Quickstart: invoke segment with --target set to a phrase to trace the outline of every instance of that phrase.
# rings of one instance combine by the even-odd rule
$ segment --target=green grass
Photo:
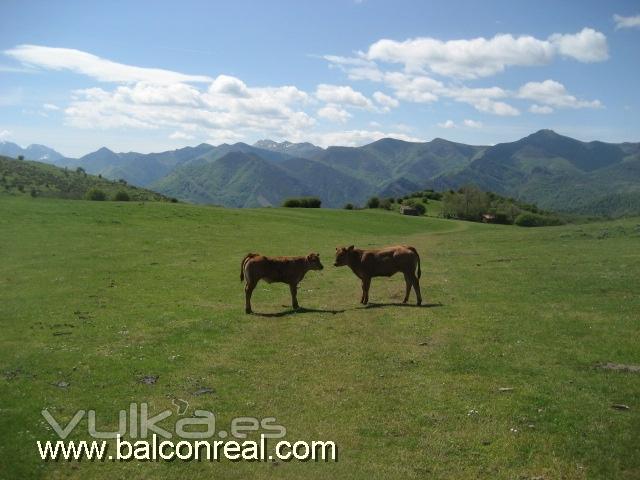
[[[536,229],[410,217],[378,210],[273,209],[235,210],[177,204],[96,202],[0,197],[0,373],[0,478],[493,478],[640,478],[640,374],[606,371],[595,367],[604,361],[640,365],[639,219]],[[274,417],[287,428],[289,440],[335,440],[340,450],[338,463],[161,462],[157,463],[41,463],[34,442],[56,438],[39,413],[45,407],[67,421],[78,409],[96,409],[100,428],[116,428],[117,412],[133,402],[148,402],[153,413],[172,407],[171,398],[187,399],[191,408],[215,411],[219,429],[236,416]],[[429,308],[393,306],[403,298],[402,278],[373,279],[370,308],[359,306],[359,283],[350,271],[332,267],[334,246],[353,244],[364,248],[406,242],[418,247],[422,260],[422,291]],[[244,315],[240,259],[248,252],[296,255],[319,251],[326,270],[307,274],[298,297],[306,311],[291,313],[286,285],[260,283],[253,300],[254,310],[272,316]],[[138,383],[141,375],[160,375],[155,386]],[[84,422],[71,437],[89,440]],[[193,395],[200,386],[216,389],[213,395]],[[631,407],[625,412],[610,408],[618,402]],[[59,380],[70,383],[66,389],[54,386]]]

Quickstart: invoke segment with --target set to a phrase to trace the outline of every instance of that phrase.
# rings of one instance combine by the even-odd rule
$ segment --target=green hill
[[[125,192],[131,200],[156,201],[170,201],[168,197],[158,193],[121,182],[114,181],[87,174],[81,170],[72,170],[34,161],[20,160],[0,156],[0,194],[23,195],[38,197],[51,197],[71,199],[83,199],[89,189],[98,189],[106,193],[108,199],[113,199],[118,192]]]

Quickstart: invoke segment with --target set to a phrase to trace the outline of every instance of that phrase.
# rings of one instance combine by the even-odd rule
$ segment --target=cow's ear
[[[321,255],[319,253],[315,253],[315,256],[318,257]]]
[[[353,250],[354,249],[354,245],[350,245],[347,249],[349,251]]]

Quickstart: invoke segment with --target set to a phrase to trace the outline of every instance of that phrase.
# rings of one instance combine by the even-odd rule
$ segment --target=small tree
[[[381,200],[379,204],[379,208],[387,210],[391,210],[393,202],[393,199],[391,198],[386,198],[382,200]]]
[[[354,209],[354,205],[350,203],[347,203],[344,207],[344,209],[348,210],[352,210]]]
[[[130,198],[129,194],[125,191],[123,190],[121,190],[117,192],[114,197],[114,201],[128,201],[131,199]]]
[[[23,161],[25,157],[22,155],[20,155],[16,158],[18,158],[18,160]]]
[[[105,201],[107,197],[105,192],[97,188],[91,188],[86,192],[85,197],[87,200],[98,201]]]
[[[374,196],[369,199],[366,204],[366,207],[371,209],[380,207],[380,202],[379,198]]]

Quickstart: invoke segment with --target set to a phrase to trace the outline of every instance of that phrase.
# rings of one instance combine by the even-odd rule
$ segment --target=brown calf
[[[297,286],[309,270],[322,270],[323,266],[320,261],[319,253],[311,253],[307,256],[291,257],[268,257],[253,253],[249,253],[242,259],[240,277],[241,281],[245,280],[246,313],[252,313],[251,302],[251,295],[256,286],[258,281],[262,279],[269,283],[279,282],[289,284],[292,300],[292,305],[294,309],[299,308],[297,297]]]
[[[404,275],[406,286],[406,291],[403,303],[407,303],[412,286],[414,288],[417,299],[417,305],[421,305],[422,300],[419,283],[419,279],[421,275],[420,258],[415,248],[410,246],[392,246],[381,249],[369,250],[357,249],[352,245],[348,247],[336,247],[336,267],[347,265],[362,282],[362,295],[360,303],[367,304],[369,300],[369,290],[371,278],[383,276],[389,277],[401,271]]]

